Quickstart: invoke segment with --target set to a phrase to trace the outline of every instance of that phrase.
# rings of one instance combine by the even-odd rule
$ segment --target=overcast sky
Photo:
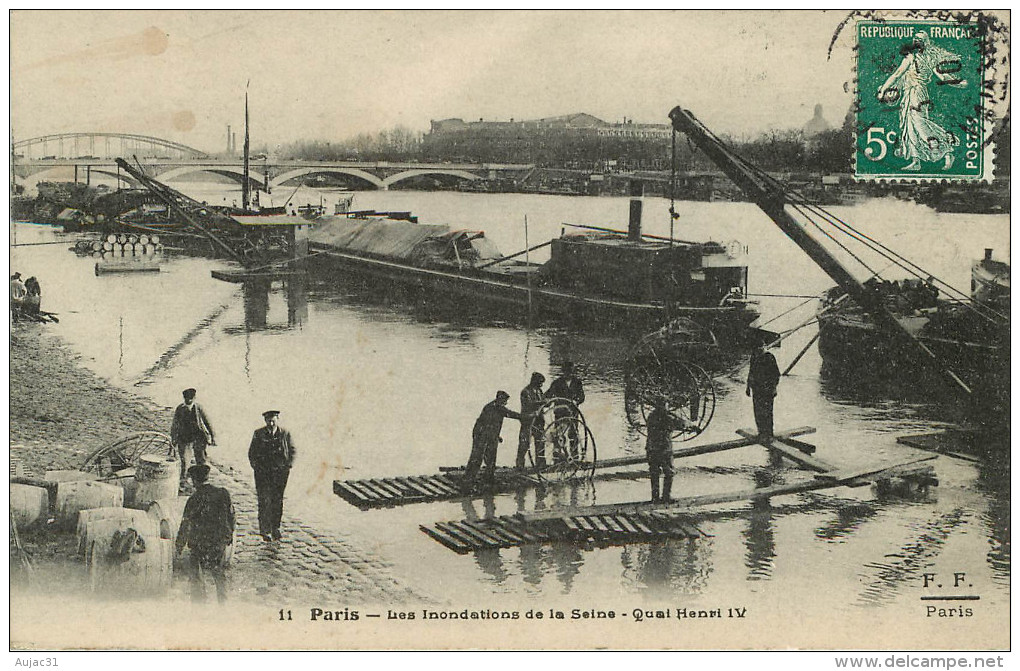
[[[134,132],[172,139],[210,152],[225,149],[225,125],[242,128],[244,84],[250,79],[253,143],[273,145],[299,139],[338,139],[400,125],[425,132],[431,119],[523,119],[586,112],[608,121],[667,122],[668,111],[677,104],[687,107],[717,132],[739,134],[802,126],[811,118],[814,104],[821,103],[830,124],[839,125],[850,103],[852,34],[845,30],[828,60],[828,43],[845,12],[710,11],[694,12],[447,12],[377,11],[347,12],[179,12],[14,12],[11,21],[12,126],[17,139],[70,131]]]

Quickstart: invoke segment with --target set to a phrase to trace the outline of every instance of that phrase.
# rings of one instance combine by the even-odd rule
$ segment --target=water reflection
[[[266,330],[268,321],[270,282],[265,280],[252,280],[243,282],[244,327],[247,332]]]
[[[621,555],[624,579],[656,597],[663,597],[675,594],[696,595],[705,590],[712,570],[711,559],[711,540],[706,538],[676,539],[672,538],[641,545],[628,545],[623,548]]]
[[[771,504],[768,499],[752,501],[752,509],[748,519],[748,525],[743,534],[747,551],[745,561],[748,571],[747,579],[751,581],[767,579],[771,576],[776,555],[774,524]]]
[[[475,563],[486,575],[490,576],[492,583],[501,584],[507,580],[508,573],[503,563],[500,548],[484,548],[474,552]],[[482,507],[482,515],[477,511],[475,499],[466,499],[461,502],[465,521],[474,522],[495,517],[495,500],[493,494],[483,494],[480,499]]]
[[[294,275],[287,279],[285,286],[287,299],[288,313],[288,324],[291,328],[304,326],[308,319],[308,298],[307,277],[304,275]]]
[[[921,527],[921,532],[915,540],[904,545],[896,551],[885,555],[880,561],[865,562],[864,567],[872,572],[861,575],[862,590],[858,597],[860,605],[876,606],[893,599],[904,585],[918,580],[920,573],[938,557],[950,534],[966,523],[967,513],[960,508],[944,514],[940,514]]]

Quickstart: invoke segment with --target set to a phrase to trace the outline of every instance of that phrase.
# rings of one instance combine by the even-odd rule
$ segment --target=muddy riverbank
[[[11,368],[10,439],[11,471],[40,477],[48,470],[78,468],[89,453],[124,435],[140,431],[167,430],[173,411],[113,387],[81,365],[78,357],[46,325],[18,324],[13,330],[10,358]],[[234,561],[231,570],[231,600],[253,604],[271,602],[289,603],[295,600],[369,603],[431,600],[420,590],[412,590],[402,584],[390,569],[390,563],[355,540],[333,532],[324,533],[289,515],[285,518],[283,540],[268,545],[258,537],[256,503],[249,474],[217,464],[213,454],[214,483],[230,490],[237,514]],[[24,530],[22,537],[33,568],[28,575],[15,555],[11,555],[14,594],[34,601],[63,596],[88,599],[100,597],[87,594],[81,560],[76,556],[73,533],[59,532],[44,527]],[[188,584],[179,561],[168,600],[176,602],[189,600]],[[12,644],[33,647],[33,641],[13,635]]]

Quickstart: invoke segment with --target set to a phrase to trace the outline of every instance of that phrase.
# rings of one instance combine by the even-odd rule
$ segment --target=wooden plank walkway
[[[562,516],[530,521],[523,515],[504,516],[482,520],[441,522],[419,526],[421,531],[443,545],[461,554],[482,550],[515,547],[523,545],[562,542],[605,545],[623,544],[665,538],[698,538],[708,536],[699,530],[691,518],[683,515],[665,515],[651,512],[612,514]]]
[[[461,490],[459,485],[462,467],[443,468],[441,473],[432,475],[393,477],[389,478],[334,481],[334,493],[349,503],[363,510],[465,498],[476,495]],[[508,468],[499,468],[496,472],[496,481],[494,487],[484,490],[485,494],[498,494],[516,491],[522,487],[534,487],[543,484],[537,477],[539,469],[531,468],[520,471]],[[647,477],[645,471],[610,471],[621,467],[646,464],[647,458],[643,453],[598,461],[595,465],[595,479],[614,479],[624,477]],[[740,439],[682,447],[673,450],[674,458],[682,458],[741,448],[758,444],[757,437],[744,429]],[[804,426],[776,433],[776,440],[793,440],[794,437],[814,433],[814,427]]]

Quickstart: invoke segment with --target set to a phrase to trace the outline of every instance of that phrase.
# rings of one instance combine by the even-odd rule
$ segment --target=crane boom
[[[899,340],[918,351],[923,359],[933,365],[958,388],[967,394],[971,393],[970,387],[940,360],[927,346],[908,331],[885,306],[880,296],[872,292],[859,281],[815,238],[786,209],[787,198],[785,192],[775,184],[766,180],[742,163],[735,154],[712,134],[692,113],[677,106],[669,114],[674,130],[685,134],[700,149],[756,204],[768,215],[781,231],[803,250],[832,280],[883,327]]]

